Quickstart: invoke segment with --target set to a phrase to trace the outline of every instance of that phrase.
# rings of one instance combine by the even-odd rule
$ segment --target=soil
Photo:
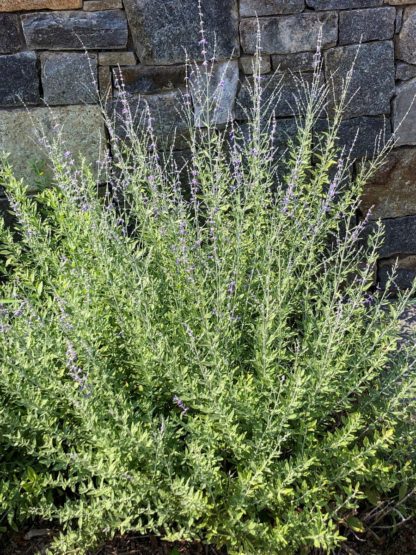
[[[87,555],[226,555],[225,551],[220,552],[209,546],[204,546],[200,544],[187,544],[183,543],[171,544],[161,542],[158,538],[129,535],[125,535],[107,543],[97,550]],[[416,555],[416,520],[402,527],[393,536],[384,538],[380,541],[376,541],[369,538],[348,542],[337,551],[335,555]],[[49,543],[51,537],[57,530],[38,529],[36,530],[27,530],[10,535],[7,539],[7,543],[0,544],[0,555],[36,555],[44,553]],[[315,555],[324,555],[323,553],[315,552]],[[42,534],[36,537],[36,533]]]

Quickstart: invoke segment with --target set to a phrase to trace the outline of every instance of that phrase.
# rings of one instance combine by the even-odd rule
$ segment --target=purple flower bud
[[[173,399],[173,403],[181,409],[181,414],[185,416],[189,409],[180,398],[176,395],[174,395]]]

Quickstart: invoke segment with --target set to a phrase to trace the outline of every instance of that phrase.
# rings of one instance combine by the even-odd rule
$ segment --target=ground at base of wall
[[[118,537],[104,545],[98,550],[88,555],[226,555],[225,551],[220,552],[211,547],[198,544],[180,544],[174,545],[161,542],[156,538],[143,537],[131,535]],[[368,538],[364,540],[347,542],[335,555],[416,555],[416,521],[412,521],[398,529],[394,535],[386,535],[378,541]],[[27,539],[31,531],[27,530],[9,538],[8,544],[1,551],[3,555],[35,555],[39,553],[44,553],[48,546],[49,540],[47,536],[39,536]],[[322,552],[315,551],[314,555],[323,555]]]

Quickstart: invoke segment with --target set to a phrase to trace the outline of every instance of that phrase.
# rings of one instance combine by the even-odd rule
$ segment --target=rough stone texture
[[[305,6],[305,0],[240,0],[240,17],[250,17],[286,14],[301,12]]]
[[[407,216],[400,218],[395,218],[383,220],[385,235],[384,241],[379,250],[379,254],[380,258],[389,258],[399,254],[412,254],[416,253],[416,216]],[[376,224],[372,222],[367,227],[366,233],[371,232]]]
[[[202,60],[200,40],[200,21],[198,13],[198,3],[194,0],[123,0],[128,15],[132,36],[140,61],[146,64],[165,65],[185,62],[185,49],[192,61]],[[201,5],[206,29],[207,45],[204,45],[209,59],[213,56],[213,45],[216,44],[215,54],[217,60],[222,60],[239,55],[238,26],[238,12],[236,0],[203,0]]]
[[[317,10],[328,10],[337,9],[341,10],[348,9],[363,8],[380,6],[383,4],[383,0],[306,0],[307,6]]]
[[[394,130],[397,140],[397,146],[406,145],[416,145],[416,104],[415,100],[416,94],[416,78],[415,78],[399,85],[396,89],[396,96],[393,103],[393,107],[394,119],[393,124]]]
[[[325,68],[327,80],[334,85],[336,91],[339,95],[344,85],[343,80],[354,65],[352,77],[348,91],[353,95],[346,109],[345,116],[350,117],[366,115],[388,114],[390,110],[390,101],[395,91],[395,72],[393,43],[389,41],[383,41],[335,48],[325,52]]]
[[[416,64],[416,6],[409,6],[404,10],[402,27],[396,42],[396,57],[401,60],[412,64]]]
[[[276,151],[275,156],[276,161],[281,163],[284,167],[286,161],[284,156],[288,148],[288,141],[294,139],[298,130],[298,124],[294,118],[282,118],[275,121],[276,130],[275,134],[274,147]],[[242,135],[246,141],[249,140],[251,131],[249,123],[242,123],[236,126],[239,132],[238,134]]]
[[[304,73],[297,76],[286,73],[277,73],[270,76],[262,76],[261,81],[263,90],[262,99],[263,106],[267,104],[267,109],[263,108],[262,115],[266,121],[273,114],[277,117],[286,117],[298,115],[300,110],[300,106],[296,99],[305,101],[305,93],[301,85],[301,80],[305,83],[310,84],[313,77],[311,73]],[[253,86],[253,82],[252,78],[246,78],[243,82],[237,97],[236,108],[236,119],[241,121],[248,120],[248,114],[253,110],[253,105],[250,92]],[[270,102],[271,96],[275,97],[274,101]]]
[[[340,12],[339,19],[339,45],[345,45],[376,40],[385,40],[392,39],[395,31],[396,10],[392,7],[377,8],[347,11]]]
[[[152,119],[152,127],[159,146],[163,148],[171,146],[176,130],[175,147],[179,149],[186,148],[187,144],[186,140],[188,128],[182,110],[184,99],[183,94],[177,90],[153,95],[149,95],[144,97],[140,95],[126,95],[127,106],[135,127],[139,131],[147,128],[148,124],[148,113]],[[113,101],[113,111],[115,119],[117,135],[121,138],[126,138],[126,118],[129,119],[130,115],[122,112],[126,112],[124,104],[119,97]]]
[[[122,1],[120,0],[84,0],[83,7],[84,11],[98,11],[102,10],[121,9],[123,8]]]
[[[395,33],[399,33],[401,31],[403,20],[403,9],[401,8],[397,8],[396,11],[395,29]]]
[[[258,28],[260,28],[262,52],[270,54],[284,54],[305,51],[315,51],[317,46],[321,28],[322,30],[322,44],[324,48],[333,46],[337,43],[338,31],[338,13],[304,13],[291,16],[271,17],[258,19],[252,18],[242,20],[240,26],[241,43],[243,50],[246,54],[256,53]]]
[[[394,266],[396,266],[395,289],[403,290],[411,287],[416,277],[416,255],[410,255],[408,256],[404,256],[394,257],[380,261],[378,275],[378,280],[379,284],[382,289],[386,288],[389,276],[392,272]],[[412,326],[414,334],[416,331],[416,313],[413,310]]]
[[[49,105],[59,105],[93,103],[97,101],[96,85],[97,77],[97,56],[93,54],[87,55],[83,53],[49,53],[41,55],[42,69],[42,83],[44,94],[44,100]]]
[[[414,4],[416,3],[415,0],[385,0],[385,3],[396,6],[401,6],[407,4]]]
[[[62,127],[62,138],[66,149],[74,154],[75,158],[82,155],[89,163],[93,164],[104,155],[105,143],[103,139],[105,134],[99,106],[70,106],[55,108],[36,108],[31,111],[31,116],[29,118],[25,109],[10,111],[0,111],[0,151],[10,152],[10,159],[16,175],[25,178],[29,186],[33,177],[31,163],[36,163],[47,160],[44,149],[39,144],[38,135],[43,131],[48,139],[56,138],[57,126]]]
[[[132,94],[152,94],[171,90],[185,85],[186,70],[185,66],[162,66],[152,67],[139,65],[129,67],[115,68],[113,71],[115,78],[119,80],[120,85],[123,85],[127,93]]]
[[[117,51],[115,52],[100,52],[98,56],[98,62],[100,66],[123,66],[134,65],[136,62],[136,55],[132,52],[121,52]]]
[[[110,68],[107,66],[100,66],[98,69],[98,74],[99,92],[101,98],[105,103],[110,96],[112,92],[112,77]]]
[[[37,60],[34,52],[23,52],[10,55],[0,56],[0,106],[36,105],[40,102],[39,85],[37,70]]]
[[[127,22],[124,11],[118,10],[111,10],[100,12],[88,12],[75,11],[26,14],[22,16],[23,31],[29,48],[51,50],[72,50],[126,48],[128,36]]]
[[[303,52],[299,53],[282,55],[272,55],[272,61],[273,69],[279,71],[306,72],[314,70],[314,60],[315,52]]]
[[[412,79],[412,78],[416,77],[416,66],[401,62],[399,62],[396,67],[396,80],[402,80],[404,81]]]
[[[350,152],[352,160],[366,157],[370,157],[377,153],[380,149],[391,136],[390,122],[385,117],[368,117],[364,116],[362,117],[349,119],[342,122],[340,127],[339,136],[339,143],[340,147],[345,147],[347,153]]]
[[[208,66],[208,71],[211,76],[209,84],[207,86],[207,73],[203,72],[190,74],[190,89],[194,107],[195,123],[198,127],[202,127],[206,126],[207,120],[206,108],[207,102],[213,102],[212,110],[210,112],[210,121],[217,125],[223,124],[231,121],[234,117],[234,107],[239,81],[239,70],[237,61],[233,61],[216,64],[212,70]],[[208,90],[208,99],[207,96],[207,88]]]
[[[14,53],[22,49],[24,42],[20,27],[20,22],[18,16],[13,14],[0,14],[0,54],[5,54]]]
[[[242,70],[244,74],[248,75],[252,75],[253,73],[257,72],[256,65],[256,56],[242,56],[240,59],[240,65]],[[260,60],[260,67],[259,69],[261,74],[269,73],[271,70],[271,63],[270,56],[262,56]]]
[[[416,214],[416,148],[402,148],[391,152],[386,161],[376,174],[365,186],[362,198],[361,211],[367,215],[369,209],[372,209],[370,218],[374,219],[383,218],[396,218]]]
[[[53,10],[57,10],[76,9],[82,7],[82,0],[0,0],[0,11],[7,12],[21,11],[38,10],[48,9]]]
[[[342,121],[339,130],[338,135],[337,146],[345,151],[345,155],[349,155],[351,160],[357,160],[366,157],[371,157],[378,153],[380,150],[391,137],[391,132],[390,123],[384,116],[375,116],[369,117],[363,116]],[[319,119],[315,125],[315,131],[317,135],[327,131],[329,122],[325,119]]]

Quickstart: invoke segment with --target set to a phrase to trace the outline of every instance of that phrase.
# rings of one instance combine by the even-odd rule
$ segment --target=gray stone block
[[[361,8],[374,7],[381,6],[385,0],[305,0],[308,7],[318,10],[329,10],[336,9],[340,10],[349,9]]]
[[[10,55],[0,56],[0,106],[36,105],[40,102],[39,85],[39,79],[37,69],[37,58],[35,52],[24,52]]]
[[[152,117],[152,127],[157,143],[158,148],[163,149],[171,148],[172,144],[178,149],[187,148],[188,126],[183,112],[184,98],[182,91],[175,90],[158,94],[145,96],[128,94],[115,98],[112,104],[113,115],[115,123],[116,134],[120,139],[128,140],[127,125],[131,116],[131,123],[138,133],[145,131],[148,126],[148,116]]]
[[[300,12],[305,8],[305,0],[240,0],[240,17],[256,17],[272,15],[290,14]]]
[[[100,66],[121,66],[136,65],[136,57],[134,52],[124,52],[116,51],[114,52],[100,52],[98,55],[98,62]]]
[[[379,265],[378,276],[379,285],[382,289],[386,288],[389,277],[392,273],[394,265],[396,268],[396,275],[394,281],[393,291],[402,290],[410,288],[413,282],[416,278],[416,256],[410,255],[406,256],[393,257],[389,259],[380,261]],[[416,320],[413,316],[413,326]]]
[[[377,40],[387,40],[393,38],[395,27],[396,9],[392,7],[377,8],[347,11],[341,11],[339,17],[339,44],[344,45]]]
[[[399,80],[406,81],[416,77],[416,65],[413,65],[402,62],[399,62],[396,66],[396,79]]]
[[[299,100],[304,104],[305,98],[305,91],[302,86],[302,82],[310,85],[314,75],[310,73],[303,73],[298,76],[287,73],[277,73],[275,74],[261,77],[262,97],[261,101],[263,107],[262,114],[265,120],[269,118],[273,115],[278,118],[284,118],[298,115],[302,110]],[[246,78],[242,83],[240,90],[237,97],[236,108],[236,119],[242,121],[250,119],[250,113],[253,108],[253,103],[251,97],[251,91],[253,87],[253,78]]]
[[[350,100],[345,113],[345,117],[354,117],[364,115],[388,114],[390,110],[390,101],[395,91],[395,71],[393,43],[389,41],[383,41],[335,48],[325,52],[325,69],[327,81],[333,84],[336,93],[339,97],[344,85],[344,81],[349,71],[353,68],[352,78],[349,87]]]
[[[192,60],[201,61],[203,57],[201,51],[205,49],[209,59],[213,56],[214,45],[216,46],[215,53],[216,60],[224,60],[239,55],[238,24],[238,12],[236,0],[203,0],[201,5],[206,33],[207,45],[200,44],[201,37],[200,30],[200,20],[198,12],[198,3],[194,0],[124,0],[133,39],[139,60],[146,64],[166,65],[184,62],[186,58],[185,51]]]
[[[185,86],[186,66],[158,66],[154,67],[138,65],[138,66],[114,68],[113,73],[116,81],[118,80],[119,86],[124,86],[125,91],[130,94],[153,94],[170,90]]]
[[[23,30],[28,46],[33,49],[60,50],[107,49],[125,48],[127,44],[128,30],[125,13],[119,9],[99,12],[68,11],[60,12],[47,12],[33,13],[22,15]]]
[[[193,102],[195,118],[195,124],[199,127],[203,127],[207,126],[208,115],[211,123],[215,125],[219,125],[224,124],[232,120],[234,116],[234,107],[239,81],[239,69],[237,61],[232,61],[215,64],[213,68],[208,67],[206,72],[203,67],[200,72],[191,71],[190,78],[190,89]]]
[[[271,70],[271,61],[270,56],[265,55],[260,57],[259,64],[259,71],[256,67],[257,61],[255,56],[242,56],[239,61],[243,73],[247,75],[251,75],[258,72],[258,71],[262,74],[269,73]]]
[[[315,52],[302,52],[300,53],[281,55],[272,55],[272,61],[273,69],[280,71],[305,72],[309,72],[314,70],[314,60]]]
[[[401,30],[396,41],[396,55],[398,59],[411,64],[416,64],[416,6],[410,6],[405,8],[403,16],[403,21]]]
[[[345,147],[347,153],[350,152],[352,159],[356,159],[375,156],[391,137],[391,127],[390,120],[383,117],[365,117],[365,116],[343,121],[340,126],[339,135],[339,144],[341,148]]]
[[[94,103],[97,101],[97,55],[71,52],[72,53],[49,53],[41,55],[42,71],[42,83],[44,94],[44,100],[49,105],[60,105]]]
[[[367,157],[371,158],[380,151],[380,150],[391,137],[391,127],[390,120],[381,116],[373,117],[359,117],[345,120],[341,122],[338,134],[337,145],[340,150],[344,149],[346,157],[348,154],[353,161]],[[315,128],[317,135],[327,131],[328,127],[328,120],[324,119],[319,119],[316,124]]]
[[[24,42],[20,27],[20,21],[17,15],[11,14],[0,14],[0,54],[5,54],[18,52],[24,46]]]
[[[393,103],[394,121],[394,132],[396,136],[398,146],[405,145],[416,145],[416,78],[402,83],[396,89],[396,96]]]
[[[365,185],[361,201],[361,211],[366,215],[371,207],[371,219],[378,219],[395,218],[412,215],[416,215],[416,148],[409,147],[392,150],[382,165],[375,174]]]
[[[304,13],[288,16],[262,18],[258,20],[254,18],[243,19],[240,24],[241,45],[246,54],[254,54],[257,46],[258,28],[260,28],[262,52],[268,54],[285,54],[306,51],[315,51],[317,46],[320,33],[322,28],[322,45],[324,49],[336,45],[338,37],[338,13]]]
[[[416,216],[409,216],[401,218],[396,218],[383,220],[385,231],[385,237],[384,242],[379,251],[380,257],[384,258],[388,258],[401,253],[403,254],[407,253],[411,254],[416,252]],[[368,225],[367,233],[373,229],[375,224],[372,223]]]
[[[58,131],[61,131],[64,149],[68,151],[79,161],[81,156],[96,169],[96,161],[103,158],[105,151],[105,130],[100,108],[96,106],[68,106],[64,107],[44,108],[35,108],[31,110],[29,118],[26,109],[21,109],[10,111],[0,111],[0,151],[10,152],[10,160],[16,176],[24,178],[27,184],[31,189],[35,189],[34,173],[32,169],[33,164],[45,164],[46,175],[51,175],[48,166],[48,153],[39,139],[44,135],[49,140],[56,139]]]

